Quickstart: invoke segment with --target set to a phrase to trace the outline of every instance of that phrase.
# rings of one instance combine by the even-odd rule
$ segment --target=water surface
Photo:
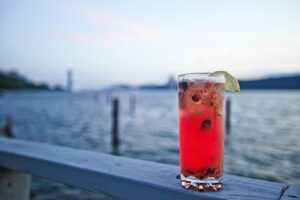
[[[120,133],[121,141],[120,154],[124,156],[178,165],[179,150],[178,143],[178,123],[177,94],[175,90],[153,91],[123,92],[109,93],[96,91],[90,92],[67,93],[53,92],[15,92],[7,93],[0,98],[0,124],[4,124],[5,118],[10,113],[14,119],[14,130],[17,138],[27,140],[47,143],[108,153],[111,153],[111,99],[117,96],[120,100]],[[300,185],[300,147],[299,143],[300,133],[300,91],[264,91],[250,90],[235,94],[231,94],[227,96],[231,101],[231,129],[227,131],[225,139],[225,172],[227,173],[281,182]],[[37,180],[34,184],[34,190],[40,192],[52,187],[54,183]],[[130,106],[129,99],[133,94],[136,99],[135,109]],[[57,195],[69,191],[69,187],[58,191],[52,191]],[[77,196],[79,190],[73,188]]]

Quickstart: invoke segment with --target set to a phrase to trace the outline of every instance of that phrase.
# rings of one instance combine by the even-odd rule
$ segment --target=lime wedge
[[[224,71],[216,71],[212,73],[208,76],[215,76],[224,75],[224,76],[226,80],[225,86],[226,90],[233,92],[240,92],[240,86],[238,80],[232,75],[228,72]]]

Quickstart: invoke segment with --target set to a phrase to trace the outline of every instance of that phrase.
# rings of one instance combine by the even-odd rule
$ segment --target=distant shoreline
[[[300,75],[294,75],[296,76],[281,77],[271,78],[267,78],[255,80],[240,80],[239,82],[242,90],[274,90],[300,90]],[[168,82],[165,84],[160,85],[156,84],[149,84],[137,86],[133,87],[134,86],[124,84],[120,85],[114,85],[107,88],[105,89],[108,90],[132,90],[136,89],[141,90],[163,90],[176,89],[177,87],[177,82],[175,81],[171,81],[173,82]]]
[[[242,91],[243,90],[300,90],[300,74],[285,76],[278,77],[266,78],[254,80],[239,80]],[[0,71],[0,94],[9,91],[16,91],[14,90],[23,91],[32,91],[36,90],[51,91],[65,91],[64,88],[58,85],[50,88],[46,83],[35,83],[30,81],[26,79],[22,76],[15,72],[4,72]],[[177,83],[174,77],[170,77],[166,84],[151,84],[137,85],[121,84],[111,85],[102,89],[103,90],[111,91],[118,90],[168,90],[177,88]]]
[[[6,91],[25,90],[39,90],[50,91],[63,90],[63,88],[59,86],[54,86],[56,87],[50,88],[49,84],[37,82],[33,82],[25,78],[25,77],[14,71],[6,72],[0,70],[0,94],[6,92]]]

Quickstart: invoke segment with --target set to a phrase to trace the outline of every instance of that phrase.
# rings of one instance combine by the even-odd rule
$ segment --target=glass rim
[[[225,83],[226,81],[226,79],[224,75],[222,74],[215,76],[209,76],[214,72],[195,72],[191,73],[186,73],[177,75],[178,81],[193,81],[191,80],[200,81],[205,81],[219,83]]]
[[[182,73],[177,76],[179,77],[187,75],[208,75],[214,73],[212,72],[192,72],[190,73]]]

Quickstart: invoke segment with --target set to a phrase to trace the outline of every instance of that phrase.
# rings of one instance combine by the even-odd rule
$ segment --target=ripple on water
[[[234,174],[284,182],[291,184],[300,184],[300,148],[299,144],[300,128],[300,91],[246,91],[239,94],[229,94],[232,104],[232,126],[225,138],[225,167],[226,173]],[[15,130],[17,138],[92,150],[104,152],[110,152],[111,132],[111,103],[106,93],[92,92],[74,93],[36,92],[6,93],[0,100],[0,123],[4,123],[7,114],[12,114],[15,121]],[[127,92],[110,93],[110,97],[116,96],[120,97],[120,122],[121,154],[125,156],[167,163],[178,164],[178,116],[177,95],[176,91],[146,91],[136,92],[136,110],[130,109],[129,99],[131,94]],[[39,187],[44,188],[42,182]]]

